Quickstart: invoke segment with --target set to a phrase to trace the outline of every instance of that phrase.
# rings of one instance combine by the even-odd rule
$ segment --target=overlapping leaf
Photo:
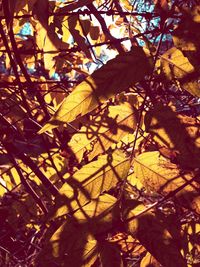
[[[181,115],[179,115],[169,107],[160,105],[158,105],[153,109],[146,114],[145,119],[145,123],[146,131],[152,134],[154,139],[160,146],[164,146],[170,148],[175,152],[177,161],[185,168],[198,168],[200,165],[200,140],[199,123],[197,119]]]
[[[96,198],[102,193],[109,190],[115,186],[119,182],[126,178],[130,167],[130,163],[128,158],[120,151],[116,151],[112,154],[108,154],[103,156],[100,156],[97,160],[85,165],[79,170],[71,177],[67,178],[66,182],[60,190],[60,194],[68,198],[65,203],[61,205],[60,197],[58,197],[57,202],[57,206],[60,206],[60,208],[56,210],[56,217],[65,214],[69,212],[69,207],[74,210],[82,206],[86,203],[92,199]]]
[[[128,231],[140,241],[141,245],[143,245],[150,254],[163,266],[170,266],[174,267],[181,266],[186,267],[187,265],[186,260],[182,256],[176,243],[169,231],[168,231],[165,223],[157,218],[152,212],[148,211],[141,215],[136,218],[132,218],[139,213],[146,209],[142,204],[136,207],[129,212],[127,217],[128,221],[127,226]]]
[[[74,135],[69,143],[69,145],[79,161],[82,161],[83,153],[87,151],[89,152],[89,159],[91,159],[103,152],[107,151],[107,150],[112,144],[116,144],[118,142],[126,135],[130,133],[133,133],[136,127],[137,113],[136,109],[129,104],[125,103],[120,105],[114,106],[110,106],[108,114],[102,115],[95,120],[92,120],[88,125],[84,126],[80,129],[80,133]]]
[[[99,246],[98,242],[95,238],[95,235],[104,232],[111,227],[113,218],[111,212],[117,200],[113,197],[105,194],[101,196],[97,199],[92,201],[81,209],[74,213],[75,214],[66,220],[58,229],[52,236],[49,242],[44,250],[41,255],[40,260],[41,264],[44,264],[44,262],[49,265],[55,263],[60,264],[64,267],[71,266],[91,266],[96,260],[98,256],[102,257],[102,250],[101,246]],[[103,255],[105,255],[104,251]],[[120,262],[120,255],[119,260]]]
[[[83,27],[79,20],[79,16],[77,15],[78,16],[73,16],[68,18],[68,22],[69,30],[72,35],[74,39],[74,40],[85,54],[87,57],[91,59],[91,55],[90,50],[89,50],[87,45],[86,44],[86,39],[81,35],[82,31],[84,36]]]
[[[82,116],[88,113],[96,108],[100,103],[104,102],[111,97],[116,94],[126,89],[131,85],[141,80],[150,72],[151,68],[149,57],[145,53],[143,49],[139,47],[133,47],[131,51],[129,52],[118,55],[117,57],[111,60],[105,65],[88,77],[74,89],[72,93],[67,97],[51,119],[40,131],[40,133],[50,130],[57,127],[63,123],[68,122],[75,120],[78,116]]]

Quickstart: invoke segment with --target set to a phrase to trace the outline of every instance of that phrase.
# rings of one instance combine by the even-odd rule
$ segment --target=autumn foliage
[[[1,74],[0,89],[0,172],[0,266],[47,267],[129,267],[133,266],[144,267],[191,267],[200,266],[200,121],[200,89],[199,85],[200,73],[200,7],[196,1],[166,0],[133,1],[125,0],[84,0],[74,1],[22,0],[2,0],[0,4],[0,68]]]

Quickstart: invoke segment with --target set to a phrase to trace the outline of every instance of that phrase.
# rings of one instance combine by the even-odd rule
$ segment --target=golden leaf
[[[151,69],[151,65],[149,59],[141,47],[134,47],[131,51],[119,55],[115,58],[111,60],[105,65],[96,71],[90,76],[88,77],[74,89],[72,93],[66,98],[49,122],[41,129],[39,133],[47,131],[57,127],[61,124],[66,122],[70,122],[74,120],[79,116],[83,116],[96,108],[100,103],[104,102],[114,95],[126,89],[131,85],[139,81],[145,77],[149,73]]]
[[[193,95],[196,96],[200,97],[200,93],[198,81],[199,75],[198,73],[188,59],[180,50],[174,47],[165,52],[161,57],[161,66],[164,73],[169,80],[178,80],[181,84],[183,88]]]
[[[101,156],[95,161],[85,165],[72,176],[63,178],[67,178],[66,183],[61,187],[60,192],[60,196],[57,197],[57,206],[60,208],[56,210],[56,217],[61,216],[69,212],[69,207],[68,202],[73,210],[78,208],[86,203],[92,199],[96,198],[102,193],[109,190],[114,187],[115,187],[117,183],[121,181],[127,177],[130,166],[129,159],[120,151],[116,151],[112,154],[109,154]],[[64,195],[67,199],[62,205],[62,199]]]
[[[101,196],[97,199],[92,201],[76,212],[63,223],[53,234],[40,256],[40,260],[41,264],[47,263],[49,264],[53,263],[62,264],[63,267],[72,266],[90,266],[94,263],[98,256],[100,252],[98,243],[94,236],[97,234],[100,234],[109,228],[112,224],[112,214],[111,212],[117,200],[113,197],[105,194]]]
[[[140,264],[140,267],[149,267],[147,266],[156,267],[160,267],[160,263],[148,252],[147,253],[143,258]]]
[[[86,151],[91,151],[89,154],[89,159],[91,159],[103,152],[107,151],[107,150],[112,144],[116,144],[126,135],[135,131],[137,120],[137,110],[128,103],[125,103],[120,105],[115,106],[111,106],[107,109],[109,109],[108,114],[102,114],[94,120],[91,121],[86,125],[81,128],[79,133],[75,134],[70,141],[68,145],[69,145],[76,156],[79,162],[82,160],[83,154]]]
[[[144,186],[147,190],[160,193],[168,193],[178,188],[183,185],[188,181],[189,181],[194,177],[194,173],[191,172],[186,174],[181,174],[181,170],[176,164],[172,164],[169,160],[160,155],[159,151],[155,151],[151,152],[147,152],[143,153],[134,159],[134,168],[135,174],[137,178]],[[192,184],[186,186],[183,191],[191,192],[195,190],[193,189],[199,186],[196,182],[192,182]]]

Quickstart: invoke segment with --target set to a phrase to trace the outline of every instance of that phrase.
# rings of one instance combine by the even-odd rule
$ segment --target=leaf
[[[176,240],[174,240],[169,232],[166,227],[165,222],[159,220],[154,214],[149,211],[144,213],[136,218],[131,218],[137,215],[138,211],[142,211],[146,208],[141,204],[136,207],[129,212],[127,216],[128,222],[126,224],[128,231],[140,241],[141,245],[145,247],[148,252],[163,266],[169,266],[173,267],[182,266],[186,267],[187,265],[178,248]]]
[[[116,198],[106,194],[101,196],[97,199],[92,201],[81,209],[76,212],[63,223],[53,234],[49,241],[47,240],[45,249],[42,252],[40,256],[40,262],[48,264],[53,263],[62,264],[63,267],[72,266],[90,266],[94,263],[98,256],[99,252],[98,243],[94,236],[101,233],[106,231],[112,224],[112,214],[111,212],[116,202]]]
[[[91,25],[91,21],[87,19],[83,19],[81,20],[80,18],[80,23],[82,28],[83,34],[86,35],[90,32]]]
[[[155,8],[156,11],[161,11],[159,12],[165,11],[165,12],[169,10],[168,3],[168,1],[166,0],[154,0]]]
[[[182,170],[175,164],[173,164],[167,159],[160,155],[159,151],[154,151],[152,152],[147,152],[143,153],[134,159],[134,168],[135,174],[137,178],[144,186],[147,190],[164,194],[168,193],[178,188],[194,177],[194,173],[181,174]],[[189,185],[184,188],[183,191],[190,191],[188,192],[194,191],[194,188],[199,185],[195,182],[193,182],[192,185]]]
[[[163,71],[163,72],[170,81],[177,80],[179,81],[183,88],[193,95],[199,97],[200,97],[200,91],[198,82],[199,74],[194,67],[190,62],[187,57],[185,57],[183,53],[178,49],[174,47],[165,52],[161,57],[161,67]]]
[[[179,115],[169,107],[160,105],[158,105],[153,109],[147,112],[145,116],[145,125],[146,131],[152,134],[154,139],[160,146],[164,146],[169,148],[173,150],[177,156],[176,155],[176,159],[181,166],[185,168],[198,168],[200,164],[200,144],[199,135],[200,137],[199,128],[199,123],[197,119],[181,115]]]
[[[182,18],[178,25],[173,32],[173,41],[176,47],[182,51],[189,52],[195,52],[192,54],[190,54],[194,57],[199,56],[198,55],[200,51],[200,40],[199,42],[200,35],[199,31],[200,21],[200,17],[199,13],[200,9],[200,5],[195,5],[191,8],[185,8],[182,12]],[[198,61],[199,63],[199,59],[195,59]]]
[[[133,257],[141,257],[142,255],[146,250],[139,242],[138,240],[131,235],[129,235],[125,233],[118,233],[110,238],[109,237],[109,242],[114,243],[116,243],[119,247],[120,245],[120,251],[122,251],[122,252],[132,256]]]
[[[36,16],[36,21],[34,21],[35,35],[35,41],[39,49],[45,51],[43,52],[48,52],[43,55],[45,69],[49,70],[50,72],[50,77],[55,71],[54,67],[55,65],[55,56],[59,54],[59,49],[67,49],[69,45],[63,42],[62,41],[58,36],[55,29],[55,26],[52,22],[50,25],[48,21],[49,17],[48,15],[49,11],[49,1],[47,0],[38,0],[35,4],[33,8],[33,12]],[[47,51],[54,51],[54,52],[58,51],[58,53],[50,53]]]
[[[87,58],[91,59],[91,54],[89,49],[87,45],[86,44],[86,40],[82,35],[82,34],[84,35],[82,27],[82,25],[79,20],[79,16],[78,15],[74,15],[68,18],[68,24],[69,30],[72,35],[74,39],[74,40],[81,49],[85,54]]]
[[[160,267],[160,263],[148,252],[147,253],[143,258],[140,264],[140,267]]]
[[[56,210],[56,214],[55,217],[60,216],[69,212],[69,205],[74,210],[82,206],[89,201],[98,197],[102,193],[109,190],[114,187],[115,187],[117,183],[121,181],[127,177],[130,167],[130,163],[128,158],[120,151],[116,151],[112,154],[104,155],[99,157],[97,160],[85,165],[79,170],[71,177],[67,178],[66,183],[61,187],[60,192],[61,196],[57,198],[57,206],[61,208]],[[68,198],[61,204],[62,195]]]
[[[131,51],[124,53],[109,61],[102,67],[96,71],[90,76],[85,79],[82,83],[80,83],[64,101],[51,119],[38,133],[42,133],[48,130],[55,128],[64,123],[73,121],[79,116],[83,116],[96,108],[100,103],[104,102],[119,92],[123,91],[133,84],[141,80],[149,73],[151,69],[151,65],[148,57],[145,53],[142,48],[138,47],[133,47]]]
[[[114,106],[110,106],[108,109],[108,114],[102,114],[94,120],[91,120],[88,125],[84,126],[80,129],[80,133],[75,134],[72,138],[68,144],[76,156],[79,162],[82,160],[84,152],[88,151],[89,155],[89,160],[93,159],[96,156],[110,148],[112,144],[116,144],[126,135],[135,131],[137,118],[137,113],[136,109],[129,104],[125,103],[120,105]]]

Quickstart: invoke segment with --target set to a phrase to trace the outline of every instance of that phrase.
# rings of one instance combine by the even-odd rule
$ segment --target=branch
[[[127,15],[134,16],[141,16],[147,19],[152,19],[160,16],[160,14],[155,12],[133,12],[123,11],[109,10],[103,11],[95,10],[97,11],[93,12],[94,16],[96,14],[112,16],[115,15],[119,15],[129,16]],[[91,11],[87,9],[83,9],[85,10],[72,11],[60,12],[51,12],[49,15],[49,17],[54,16],[58,16],[56,17],[63,16],[68,16],[87,15],[91,15]],[[12,17],[15,19],[31,18],[35,15],[31,14],[22,14],[24,15],[18,15]],[[0,20],[5,19],[5,16],[0,15]],[[175,16],[171,16],[169,17],[173,17]]]
[[[105,21],[102,17],[97,11],[96,7],[92,4],[91,4],[87,5],[87,6],[91,12],[96,18],[99,22],[106,37],[112,41],[114,41],[118,39],[114,37],[113,37],[109,30],[108,29]],[[124,50],[120,43],[116,42],[115,45],[115,46],[119,53],[125,52],[124,51]]]
[[[4,45],[6,49],[6,53],[7,53],[10,60],[11,65],[15,75],[19,88],[22,100],[25,108],[29,116],[32,117],[32,115],[29,108],[26,98],[23,91],[23,87],[22,87],[20,78],[18,73],[17,66],[13,58],[12,57],[12,53],[8,44],[8,42],[5,34],[3,28],[1,21],[0,22],[0,34],[2,38]]]

